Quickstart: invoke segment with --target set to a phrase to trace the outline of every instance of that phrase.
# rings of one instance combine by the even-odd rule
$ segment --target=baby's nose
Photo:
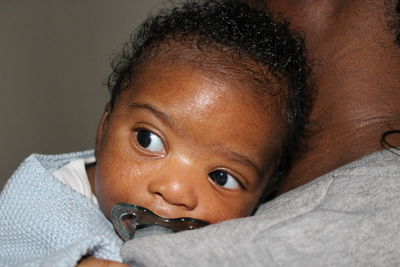
[[[149,193],[151,194],[160,196],[165,202],[171,205],[179,206],[189,211],[194,210],[198,203],[198,199],[196,193],[196,186],[193,179],[189,176],[182,173],[172,173],[167,174],[165,173],[160,175],[156,178],[152,179],[148,186]]]

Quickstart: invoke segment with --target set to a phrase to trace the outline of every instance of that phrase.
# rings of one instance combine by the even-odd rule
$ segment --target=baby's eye
[[[164,144],[160,137],[150,131],[144,129],[141,129],[137,130],[136,138],[139,145],[148,150],[155,152],[164,152],[165,150]]]
[[[225,171],[221,170],[217,170],[210,173],[209,172],[209,177],[217,184],[220,186],[231,189],[235,189],[240,187],[240,184],[236,178]]]

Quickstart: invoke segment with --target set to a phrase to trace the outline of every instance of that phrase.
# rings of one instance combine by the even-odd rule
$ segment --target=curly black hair
[[[188,1],[179,7],[161,11],[156,15],[148,18],[126,44],[121,54],[113,61],[112,66],[113,71],[108,80],[108,86],[111,93],[110,106],[112,110],[116,104],[121,93],[133,83],[141,65],[153,58],[166,46],[173,47],[180,43],[193,50],[212,51],[220,52],[221,58],[228,54],[233,56],[230,64],[238,64],[242,61],[250,61],[254,67],[250,67],[251,71],[246,73],[247,77],[246,82],[254,83],[260,91],[267,91],[265,84],[271,84],[271,75],[283,89],[278,92],[282,99],[281,103],[284,120],[285,132],[282,142],[282,149],[276,170],[268,185],[265,195],[277,187],[278,182],[289,168],[301,136],[308,124],[308,117],[312,103],[311,90],[308,81],[309,71],[304,50],[303,40],[290,31],[287,24],[284,20],[279,21],[272,15],[261,9],[239,0],[202,0],[198,1]]]

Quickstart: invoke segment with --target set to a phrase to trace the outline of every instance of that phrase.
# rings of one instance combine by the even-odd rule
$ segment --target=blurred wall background
[[[153,12],[163,6],[163,0],[120,0],[116,1],[102,0],[40,0],[36,1],[24,0],[0,0],[0,154],[0,189],[23,159],[32,153],[63,153],[94,148],[94,140],[98,121],[108,98],[108,93],[104,84],[109,73],[112,55],[119,52],[132,31],[146,18],[149,12]]]

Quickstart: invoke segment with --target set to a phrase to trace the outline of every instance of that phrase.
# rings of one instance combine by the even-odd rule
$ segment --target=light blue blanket
[[[52,172],[73,159],[87,157],[93,154],[93,150],[84,152],[54,156],[32,155],[23,162],[8,182],[0,196],[0,266],[75,266],[84,255],[93,255],[97,257],[121,261],[119,252],[122,242],[117,236],[111,224],[104,216],[98,207],[91,201],[62,183],[52,176]]]

